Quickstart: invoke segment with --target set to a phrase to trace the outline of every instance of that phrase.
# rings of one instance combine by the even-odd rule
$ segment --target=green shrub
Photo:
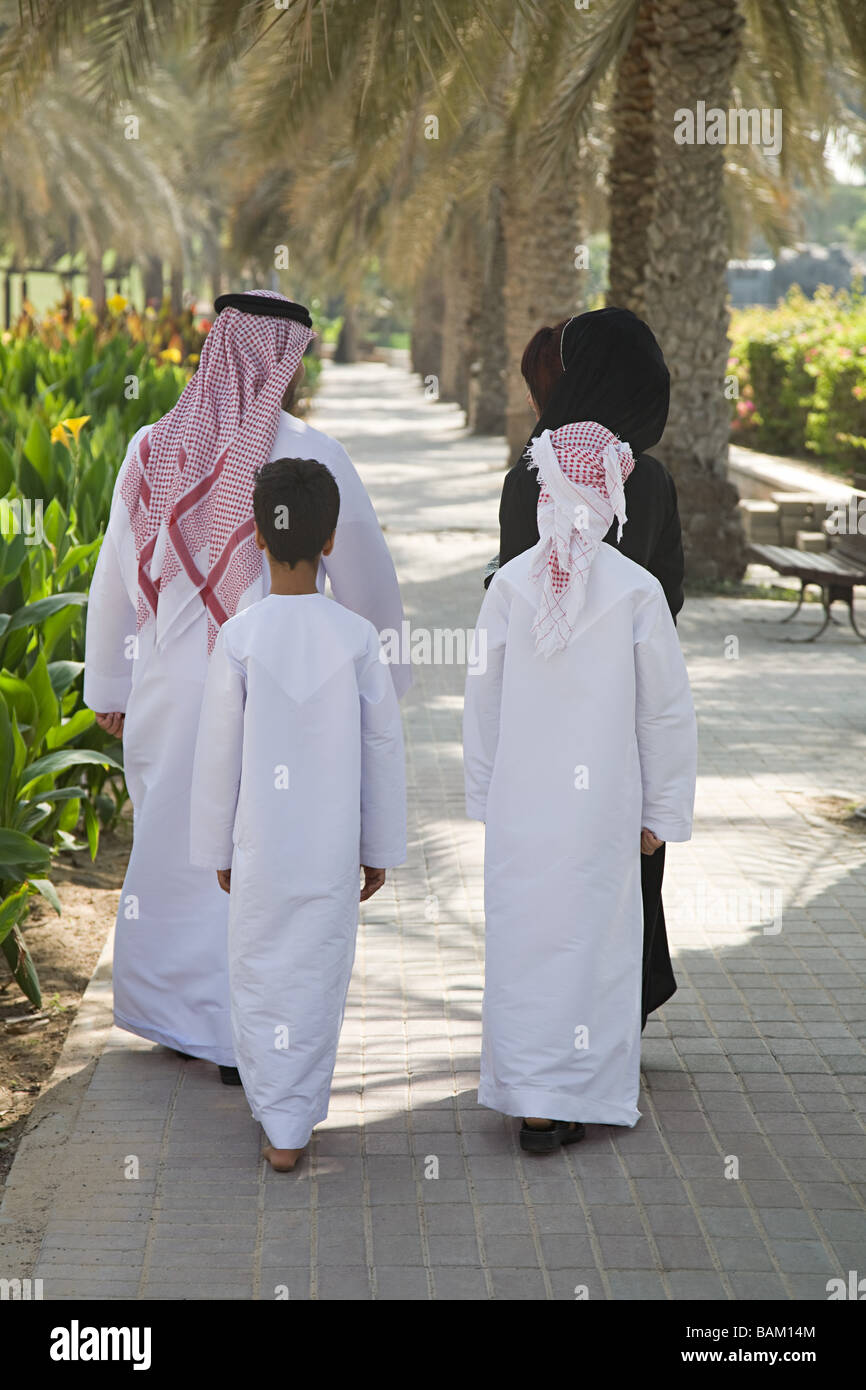
[[[737,378],[738,397],[732,401],[732,440],[769,452],[799,456],[813,455],[825,466],[844,475],[866,463],[866,298],[859,286],[850,292],[822,289],[810,300],[795,287],[776,308],[753,307],[734,312],[731,324],[732,345],[728,371]]]

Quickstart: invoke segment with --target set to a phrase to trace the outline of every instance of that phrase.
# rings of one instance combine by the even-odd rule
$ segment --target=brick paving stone
[[[430,1297],[427,1271],[421,1268],[402,1266],[390,1266],[377,1264],[376,1270],[377,1280],[377,1300],[416,1301],[428,1301]]]
[[[729,1275],[735,1298],[743,1300],[787,1301],[790,1297],[780,1277],[774,1273],[732,1270]]]
[[[541,1271],[527,1268],[512,1269],[502,1268],[492,1268],[491,1273],[494,1299],[506,1301],[534,1301],[543,1300],[547,1297],[545,1281]]]
[[[673,1271],[666,1275],[675,1300],[714,1301],[728,1298],[721,1278],[717,1273],[703,1270],[689,1270],[685,1271]]]
[[[475,1301],[488,1299],[487,1284],[483,1270],[457,1266],[435,1265],[432,1270],[436,1300],[454,1300]]]
[[[750,1272],[755,1271],[770,1271],[774,1268],[772,1258],[767,1248],[760,1240],[743,1237],[733,1237],[715,1236],[713,1240],[714,1251],[722,1267],[728,1271]]]
[[[275,1175],[260,1160],[261,1135],[240,1092],[223,1089],[209,1064],[186,1062],[115,1030],[93,1068],[67,1144],[20,1155],[10,1175],[0,1228],[4,1259],[30,1262],[20,1274],[44,1278],[46,1298],[271,1299],[287,1287],[291,1299],[486,1300],[665,1299],[825,1299],[827,1277],[862,1264],[866,1228],[866,934],[866,844],[856,836],[804,809],[810,796],[859,795],[866,736],[859,713],[866,653],[840,628],[822,639],[833,651],[781,644],[773,626],[781,608],[760,600],[690,597],[678,621],[702,727],[695,839],[668,849],[665,900],[680,992],[650,1020],[644,1036],[640,1123],[630,1132],[592,1124],[582,1145],[542,1160],[520,1154],[516,1121],[476,1105],[483,950],[483,828],[464,819],[459,748],[463,671],[455,665],[420,667],[404,708],[410,791],[411,859],[364,909],[330,1111],[295,1175]],[[316,423],[343,439],[371,491],[400,574],[408,616],[415,625],[470,628],[481,601],[480,572],[495,548],[502,442],[468,436],[455,406],[426,402],[418,382],[396,369],[365,363],[325,370]],[[782,892],[781,931],[761,932],[771,891]],[[392,406],[402,418],[400,432],[383,436],[376,422]],[[720,664],[728,634],[742,637],[740,662]],[[125,1181],[122,1164],[131,1152],[142,1161],[139,1181]],[[740,1159],[739,1180],[725,1176],[729,1156]],[[809,871],[794,879],[792,855]],[[435,1155],[439,1178],[424,1175]]]
[[[653,1270],[639,1270],[633,1271],[611,1270],[609,1277],[612,1296],[614,1299],[666,1301],[668,1297],[661,1274]]]

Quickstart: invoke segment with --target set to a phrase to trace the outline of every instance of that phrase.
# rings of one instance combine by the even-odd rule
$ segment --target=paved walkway
[[[701,765],[696,838],[669,850],[666,899],[680,991],[646,1029],[641,1123],[629,1132],[592,1125],[585,1143],[548,1159],[529,1159],[516,1148],[514,1123],[476,1105],[482,954],[482,828],[463,818],[460,737],[462,669],[444,664],[421,668],[406,707],[411,815],[411,860],[365,909],[329,1119],[296,1176],[274,1175],[258,1158],[261,1140],[240,1092],[222,1087],[208,1064],[188,1062],[110,1028],[106,961],[89,991],[54,1083],[42,1099],[11,1174],[0,1226],[0,1274],[41,1277],[46,1298],[541,1299],[825,1299],[828,1278],[866,1269],[866,1148],[864,1144],[866,836],[824,814],[866,798],[865,652],[840,627],[814,647],[785,644],[773,622],[786,607],[758,601],[701,600],[688,603],[680,626],[700,715]],[[464,436],[455,409],[426,402],[417,384],[395,369],[369,364],[327,371],[317,422],[342,438],[360,467],[386,526],[414,625],[472,626],[481,596],[479,573],[494,549],[501,445]]]

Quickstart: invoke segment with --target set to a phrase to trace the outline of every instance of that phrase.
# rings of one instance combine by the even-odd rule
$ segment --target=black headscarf
[[[617,549],[655,575],[662,584],[671,611],[675,616],[683,604],[683,554],[674,480],[664,465],[647,452],[662,437],[669,409],[670,377],[660,348],[648,325],[627,309],[610,307],[576,316],[563,329],[561,351],[564,370],[530,437],[582,420],[597,421],[630,445],[637,464],[625,485],[628,521]],[[537,540],[538,475],[527,467],[528,455],[526,451],[505,476],[500,506],[500,566],[536,544]],[[617,546],[615,526],[605,539]]]
[[[663,433],[669,409],[670,377],[660,348],[649,326],[628,309],[609,307],[575,316],[562,333],[561,355],[564,370],[530,437],[579,421],[597,421],[630,445],[635,458],[658,442]]]

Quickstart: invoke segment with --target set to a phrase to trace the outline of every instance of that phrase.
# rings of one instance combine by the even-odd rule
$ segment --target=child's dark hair
[[[253,505],[255,519],[270,554],[276,560],[294,567],[300,560],[315,562],[336,527],[340,503],[339,489],[333,476],[326,466],[312,459],[280,458],[266,463],[254,474]]]

